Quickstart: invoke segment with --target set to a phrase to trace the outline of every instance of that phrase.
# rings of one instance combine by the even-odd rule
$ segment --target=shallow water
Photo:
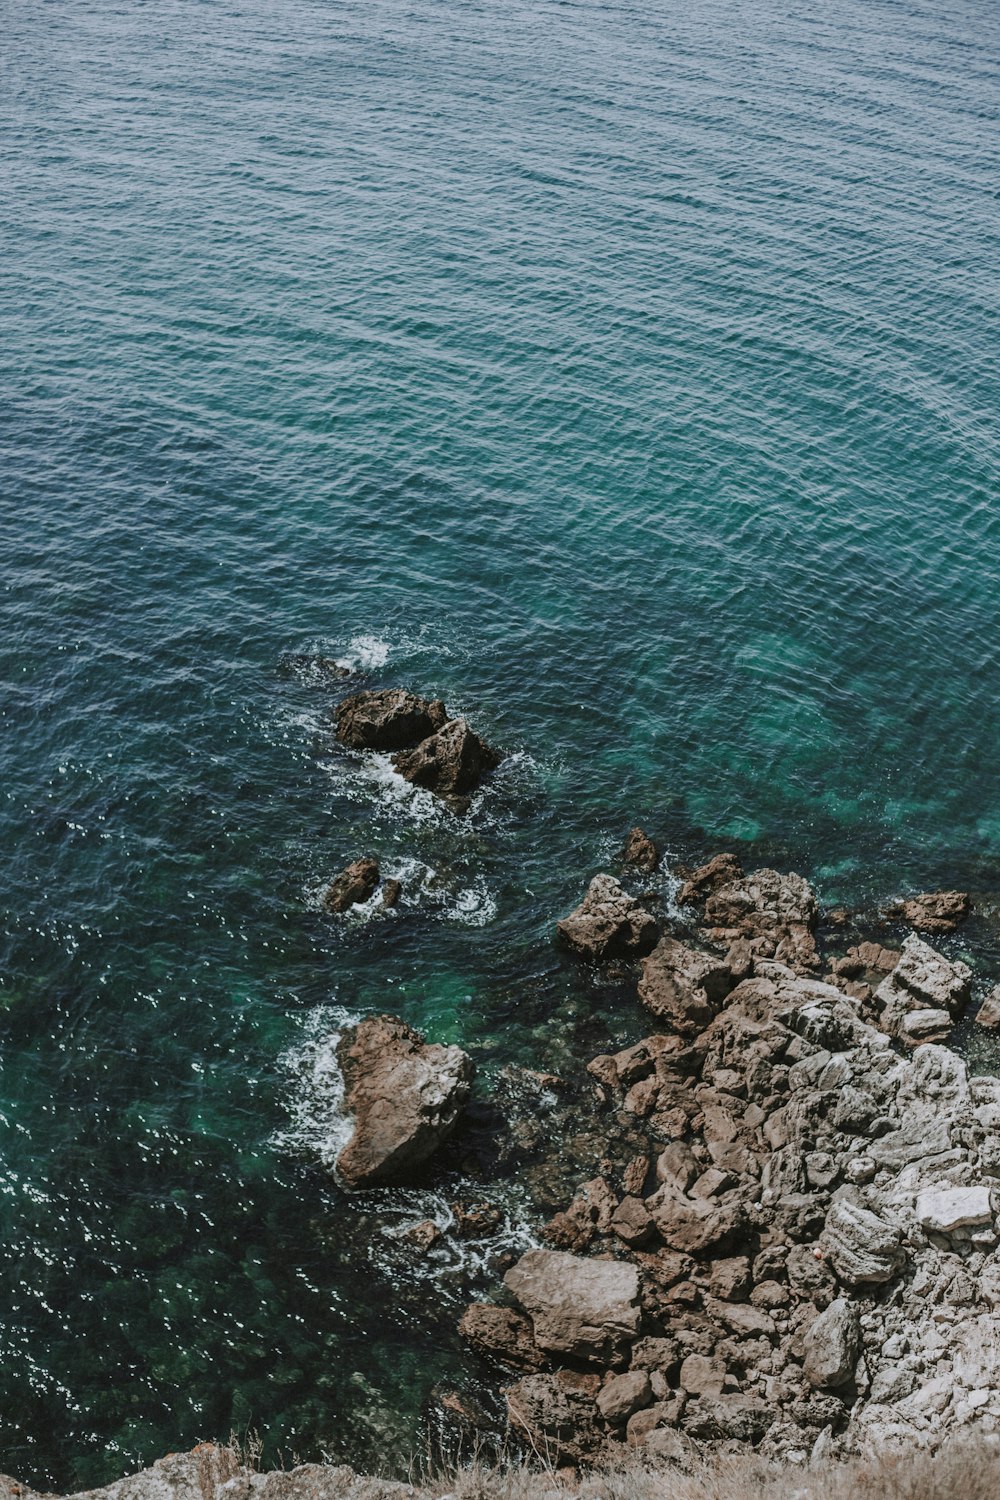
[[[954,883],[1000,892],[1000,811],[995,716],[1000,586],[996,174],[999,15],[989,0],[647,3],[258,0],[15,4],[1,3],[0,549],[5,770],[0,815],[5,926],[0,978],[0,1468],[46,1486],[93,1483],[187,1443],[255,1425],[276,1451],[370,1458],[419,1444],[423,1398],[461,1362],[421,1301],[393,1295],[401,1272],[317,1165],[330,1081],[309,1066],[337,1012],[390,1008],[495,1065],[557,1061],[580,1025],[599,1040],[638,1022],[599,1000],[551,943],[551,926],[636,820],[685,857],[727,845],[811,874],[825,899],[869,905],[904,887]],[[387,683],[441,693],[512,757],[463,821],[330,745],[330,684],[280,665],[287,652],[327,652]],[[368,850],[408,877],[398,913],[332,924],[315,909],[323,877]],[[975,951],[983,981],[1000,978],[1000,955],[985,935]]]

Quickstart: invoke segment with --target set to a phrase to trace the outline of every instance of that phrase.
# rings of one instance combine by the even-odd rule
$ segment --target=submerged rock
[[[322,904],[325,911],[336,914],[342,913],[354,905],[363,903],[369,900],[377,888],[380,876],[380,867],[377,860],[369,857],[354,861],[331,880],[322,897]]]
[[[569,946],[586,958],[597,961],[613,957],[638,956],[648,952],[657,940],[658,928],[655,918],[609,874],[599,874],[592,879],[582,902],[569,916],[558,922],[556,929]]]
[[[986,1028],[995,1029],[1000,1028],[1000,984],[989,992],[983,1001],[975,1017],[975,1023]]]
[[[452,1131],[470,1094],[475,1069],[470,1057],[458,1047],[430,1044],[398,1018],[385,1015],[364,1020],[343,1035],[336,1054],[345,1079],[345,1105],[354,1118],[353,1137],[337,1158],[336,1171],[349,1186],[357,1188],[401,1181],[427,1160]]]
[[[413,749],[397,755],[394,759],[395,768],[409,783],[443,796],[462,796],[474,790],[484,776],[500,764],[501,755],[486,744],[471,728],[463,717],[446,722],[434,733],[425,738]]]
[[[398,751],[414,745],[443,726],[447,719],[445,704],[439,700],[427,700],[401,689],[384,689],[358,692],[344,699],[335,710],[337,739],[351,748],[384,751]]]

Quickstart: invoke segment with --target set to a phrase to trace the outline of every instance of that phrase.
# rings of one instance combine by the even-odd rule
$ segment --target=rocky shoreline
[[[967,893],[941,890],[903,899],[883,915],[908,931],[898,948],[852,930],[847,912],[824,912],[824,953],[817,942],[820,908],[806,879],[770,868],[744,872],[734,854],[725,851],[684,876],[672,920],[605,871],[592,878],[578,907],[555,924],[559,939],[586,963],[634,978],[636,1003],[651,1015],[655,1028],[636,1045],[586,1061],[587,1085],[561,1113],[563,1172],[578,1162],[576,1190],[542,1230],[542,1244],[508,1265],[494,1300],[469,1305],[459,1330],[502,1395],[507,1424],[529,1450],[561,1465],[604,1463],[635,1449],[651,1457],[683,1461],[708,1452],[751,1452],[797,1463],[826,1452],[847,1455],[896,1445],[935,1448],[957,1431],[1000,1432],[1000,1256],[1000,1079],[973,1076],[946,1042],[972,1000],[974,974],[926,940],[953,931],[970,913]],[[449,1140],[460,1150],[474,1063],[459,1049],[430,1045],[393,1016],[362,1021],[340,1044],[355,1134],[337,1162],[348,1187],[403,1180]],[[438,701],[384,692],[353,694],[335,713],[342,743],[393,749],[402,775],[419,766],[426,786],[454,801],[500,760]],[[644,830],[631,830],[619,861],[638,880],[658,869],[660,854]],[[976,1020],[987,1026],[1000,1020],[1000,989],[984,998]],[[413,1245],[429,1249],[438,1231],[416,1225]]]

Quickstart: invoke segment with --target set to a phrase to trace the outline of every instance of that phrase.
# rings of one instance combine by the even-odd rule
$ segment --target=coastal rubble
[[[451,1134],[469,1096],[474,1070],[471,1058],[458,1047],[426,1043],[422,1036],[396,1017],[384,1015],[367,1018],[345,1032],[338,1045],[337,1056],[345,1081],[345,1106],[353,1117],[353,1135],[336,1160],[336,1172],[349,1187],[358,1188],[407,1180]]]
[[[705,901],[699,948],[665,935],[641,965],[638,995],[664,1028],[636,1044],[591,1060],[594,1103],[605,1125],[604,1162],[544,1231],[554,1250],[529,1252],[504,1278],[517,1333],[515,1359],[494,1338],[488,1352],[495,1365],[524,1372],[526,1336],[545,1366],[505,1386],[510,1422],[558,1462],[609,1459],[623,1444],[655,1456],[723,1446],[802,1460],[812,1451],[869,1452],[892,1446],[934,1449],[959,1431],[1000,1432],[1000,1255],[1000,1079],[972,1076],[956,1053],[908,1034],[906,1022],[931,1010],[953,1025],[971,998],[972,971],[910,934],[899,952],[871,942],[857,944],[821,978],[815,897],[802,877],[764,870],[744,875],[724,856],[690,878],[689,907]],[[618,884],[604,875],[560,931],[590,958],[636,951],[636,913]],[[637,1280],[637,1317],[626,1328],[618,1300],[603,1330],[595,1321],[601,1303],[584,1295],[588,1271],[605,1279],[630,1268]],[[625,1130],[633,1154],[626,1168],[614,1142]],[[488,1313],[479,1303],[462,1324],[466,1334]],[[586,1336],[573,1335],[573,1316],[586,1320]]]

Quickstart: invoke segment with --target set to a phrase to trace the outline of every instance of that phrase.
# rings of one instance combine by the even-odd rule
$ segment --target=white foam
[[[286,1105],[290,1123],[271,1138],[275,1148],[288,1153],[311,1156],[330,1169],[350,1139],[353,1127],[351,1119],[344,1107],[344,1080],[337,1058],[337,1047],[345,1028],[359,1019],[344,1008],[325,1006],[316,1009],[303,1020],[303,1038],[282,1054],[278,1062],[289,1075],[291,1086]]]
[[[497,914],[497,903],[484,878],[480,875],[470,887],[460,890],[445,908],[442,914],[446,919],[468,927],[478,928],[487,925]]]
[[[336,658],[337,664],[355,671],[373,671],[385,666],[389,659],[392,648],[390,642],[373,634],[362,634],[351,638],[346,652],[341,656]]]

